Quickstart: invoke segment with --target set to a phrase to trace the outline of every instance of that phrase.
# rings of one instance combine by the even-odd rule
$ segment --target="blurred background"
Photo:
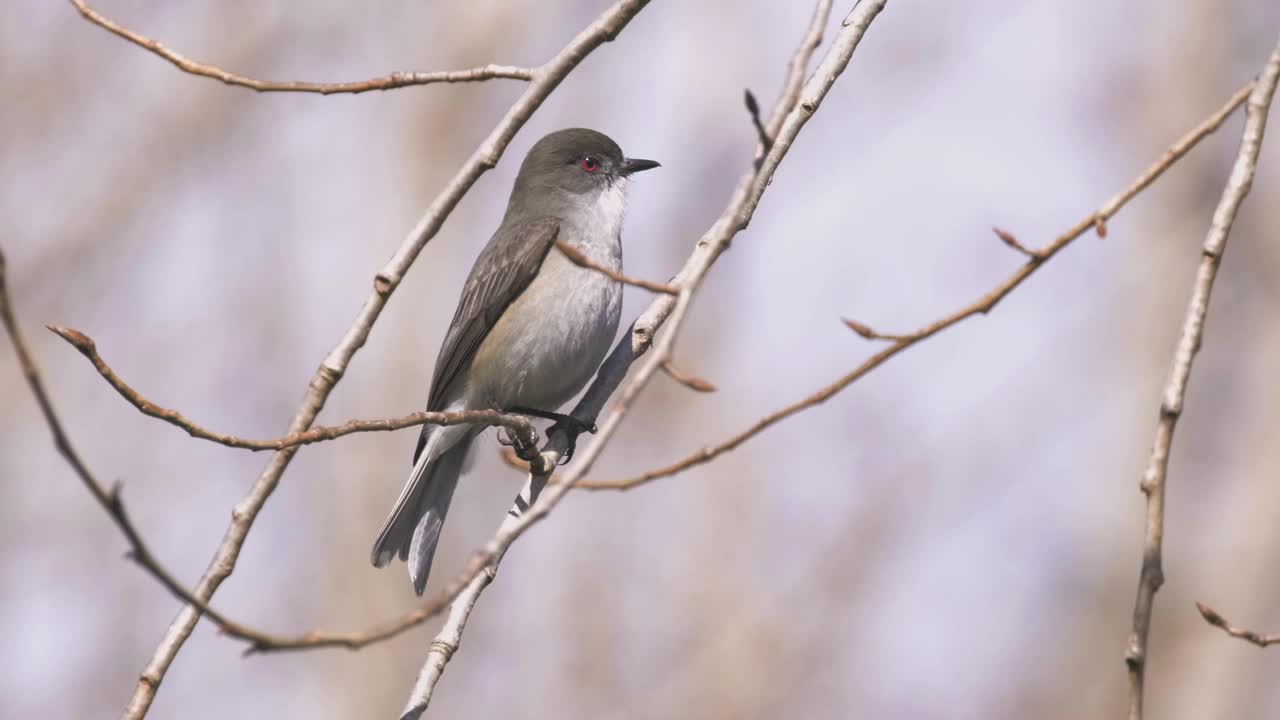
[[[1139,563],[1144,502],[1137,488],[1204,233],[1239,140],[1240,113],[1111,222],[1106,240],[1086,235],[996,308],[902,355],[822,406],[789,420],[715,463],[628,493],[576,493],[515,547],[474,615],[429,715],[461,718],[1120,717],[1126,709],[1125,648]],[[435,195],[525,86],[511,80],[336,97],[255,93],[189,75],[83,21],[69,4],[19,0],[0,7],[0,230],[16,310],[76,446],[103,480],[123,479],[130,512],[167,567],[194,585],[266,456],[204,443],[135,411],[42,323],[68,324],[94,337],[107,362],[150,398],[220,431],[265,438],[284,430],[315,367],[351,323],[378,270]],[[839,323],[849,315],[885,332],[907,331],[975,299],[1022,262],[989,232],[997,224],[1037,247],[1097,208],[1261,68],[1280,28],[1280,4],[1251,0],[1020,2],[892,2],[778,173],[752,224],[711,272],[676,348],[677,364],[721,389],[703,396],[658,376],[591,475],[613,479],[677,459],[834,380],[876,349]],[[520,158],[541,134],[569,125],[599,128],[664,168],[635,182],[625,239],[628,273],[665,280],[721,210],[755,143],[740,97],[748,86],[769,106],[811,13],[811,2],[654,3],[564,82],[428,245],[320,417],[324,423],[407,414],[424,404],[432,364],[468,266],[497,224]],[[1280,631],[1280,401],[1274,380],[1280,356],[1279,130],[1274,129],[1226,255],[1171,463],[1164,587],[1157,596],[1147,693],[1151,718],[1262,717],[1280,714],[1280,649],[1263,652],[1204,624],[1192,603],[1202,599],[1242,626]],[[0,637],[0,716],[115,717],[179,603],[123,557],[126,542],[57,454],[8,345],[0,350]],[[391,72],[542,63],[607,6],[605,1],[168,3],[104,0],[98,10],[197,59],[268,79],[355,80]],[[303,449],[252,531],[236,571],[212,603],[239,620],[278,632],[362,629],[416,605],[402,565],[376,572],[367,551],[408,470],[415,431],[359,435]],[[440,621],[359,652],[333,650],[251,657],[202,622],[165,679],[151,717],[395,717]],[[429,592],[447,583],[499,523],[523,477],[500,463],[492,432],[454,500]],[[650,300],[627,289],[626,322]]]

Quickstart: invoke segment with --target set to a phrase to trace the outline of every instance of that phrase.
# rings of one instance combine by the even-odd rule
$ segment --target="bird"
[[[572,438],[589,427],[571,417],[553,412],[578,393],[595,374],[609,349],[620,323],[623,284],[592,268],[580,266],[554,248],[558,240],[572,247],[593,264],[620,273],[622,265],[621,234],[629,184],[633,174],[661,166],[656,161],[626,157],[617,143],[599,131],[571,127],[548,134],[533,145],[522,162],[502,220],[470,270],[435,364],[426,407],[427,411],[496,410],[552,419]],[[413,456],[412,471],[372,547],[371,560],[374,567],[386,567],[396,555],[406,562],[415,593],[420,596],[425,589],[439,538],[468,450],[484,425],[423,426]]]

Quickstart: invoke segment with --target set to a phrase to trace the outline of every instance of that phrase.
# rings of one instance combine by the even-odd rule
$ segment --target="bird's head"
[[[576,195],[597,194],[604,190],[621,188],[632,174],[660,166],[656,161],[625,157],[617,143],[602,133],[590,129],[572,128],[554,132],[542,138],[531,148],[520,169],[516,183],[517,188],[561,190]]]

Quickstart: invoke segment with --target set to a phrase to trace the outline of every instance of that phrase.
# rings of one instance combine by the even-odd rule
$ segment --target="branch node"
[[[375,277],[373,285],[376,293],[385,298],[391,294],[395,287],[396,281],[384,272],[380,272]]]

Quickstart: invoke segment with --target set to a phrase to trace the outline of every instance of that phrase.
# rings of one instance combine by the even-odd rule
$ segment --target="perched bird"
[[[426,408],[430,411],[493,409],[555,419],[574,436],[583,429],[577,421],[554,412],[585,386],[606,355],[620,323],[622,284],[597,271],[579,266],[553,247],[559,238],[597,265],[620,272],[622,264],[621,230],[630,175],[660,166],[656,161],[626,158],[617,144],[606,135],[589,129],[566,129],[548,134],[533,146],[521,165],[502,222],[472,267],[437,360]],[[395,555],[406,561],[416,594],[423,594],[442,526],[470,444],[483,425],[424,426],[414,454],[412,472],[374,544],[370,558],[376,567],[386,566]]]

